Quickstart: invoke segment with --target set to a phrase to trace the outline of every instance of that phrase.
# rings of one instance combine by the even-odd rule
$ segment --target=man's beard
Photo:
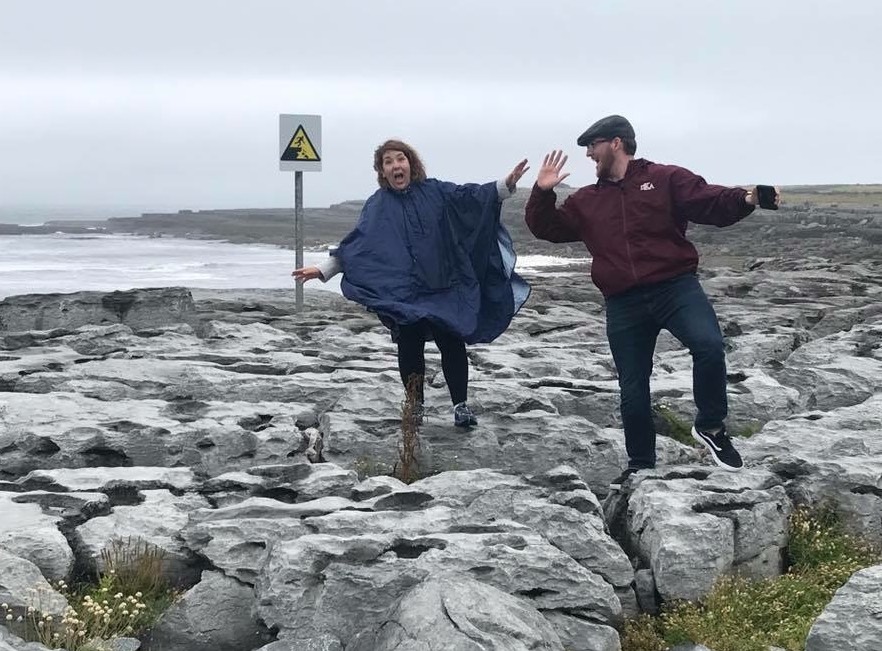
[[[607,154],[600,157],[596,163],[596,174],[598,179],[608,179],[611,175],[613,164],[613,157],[611,152],[607,152]]]

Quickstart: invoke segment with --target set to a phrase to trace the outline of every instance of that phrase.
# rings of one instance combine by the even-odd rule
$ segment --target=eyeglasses
[[[594,149],[597,145],[605,142],[609,142],[609,139],[596,139],[587,145],[587,149],[590,151]]]

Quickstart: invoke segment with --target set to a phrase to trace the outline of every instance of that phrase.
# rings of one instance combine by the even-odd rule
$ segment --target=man
[[[683,168],[635,158],[636,144],[634,128],[623,116],[611,115],[593,124],[576,140],[596,166],[597,183],[579,189],[558,207],[553,189],[570,174],[561,172],[568,158],[558,149],[545,156],[526,208],[526,223],[535,237],[553,242],[583,241],[592,257],[591,277],[606,299],[607,334],[618,375],[628,466],[610,488],[617,489],[635,471],[655,467],[656,455],[649,382],[657,336],[664,327],[689,349],[693,359],[693,389],[697,412],[691,435],[706,447],[719,467],[736,472],[744,466],[726,431],[727,402],[724,345],[717,317],[697,278],[698,253],[685,236],[688,222],[728,226],[751,214],[757,204],[757,191],[706,184],[704,179]],[[776,189],[772,200],[776,208],[780,196]]]

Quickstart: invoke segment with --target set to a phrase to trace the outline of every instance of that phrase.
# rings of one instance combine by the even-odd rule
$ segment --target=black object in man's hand
[[[778,194],[776,189],[774,186],[764,185],[756,185],[757,197],[757,203],[760,208],[772,210],[778,210],[778,205],[776,200]]]

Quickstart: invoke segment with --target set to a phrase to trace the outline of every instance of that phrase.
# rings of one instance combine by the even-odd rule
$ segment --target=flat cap
[[[583,133],[577,138],[577,146],[587,146],[596,139],[601,138],[611,139],[617,137],[635,139],[635,133],[633,127],[627,119],[619,115],[610,115],[599,120],[593,124]]]

